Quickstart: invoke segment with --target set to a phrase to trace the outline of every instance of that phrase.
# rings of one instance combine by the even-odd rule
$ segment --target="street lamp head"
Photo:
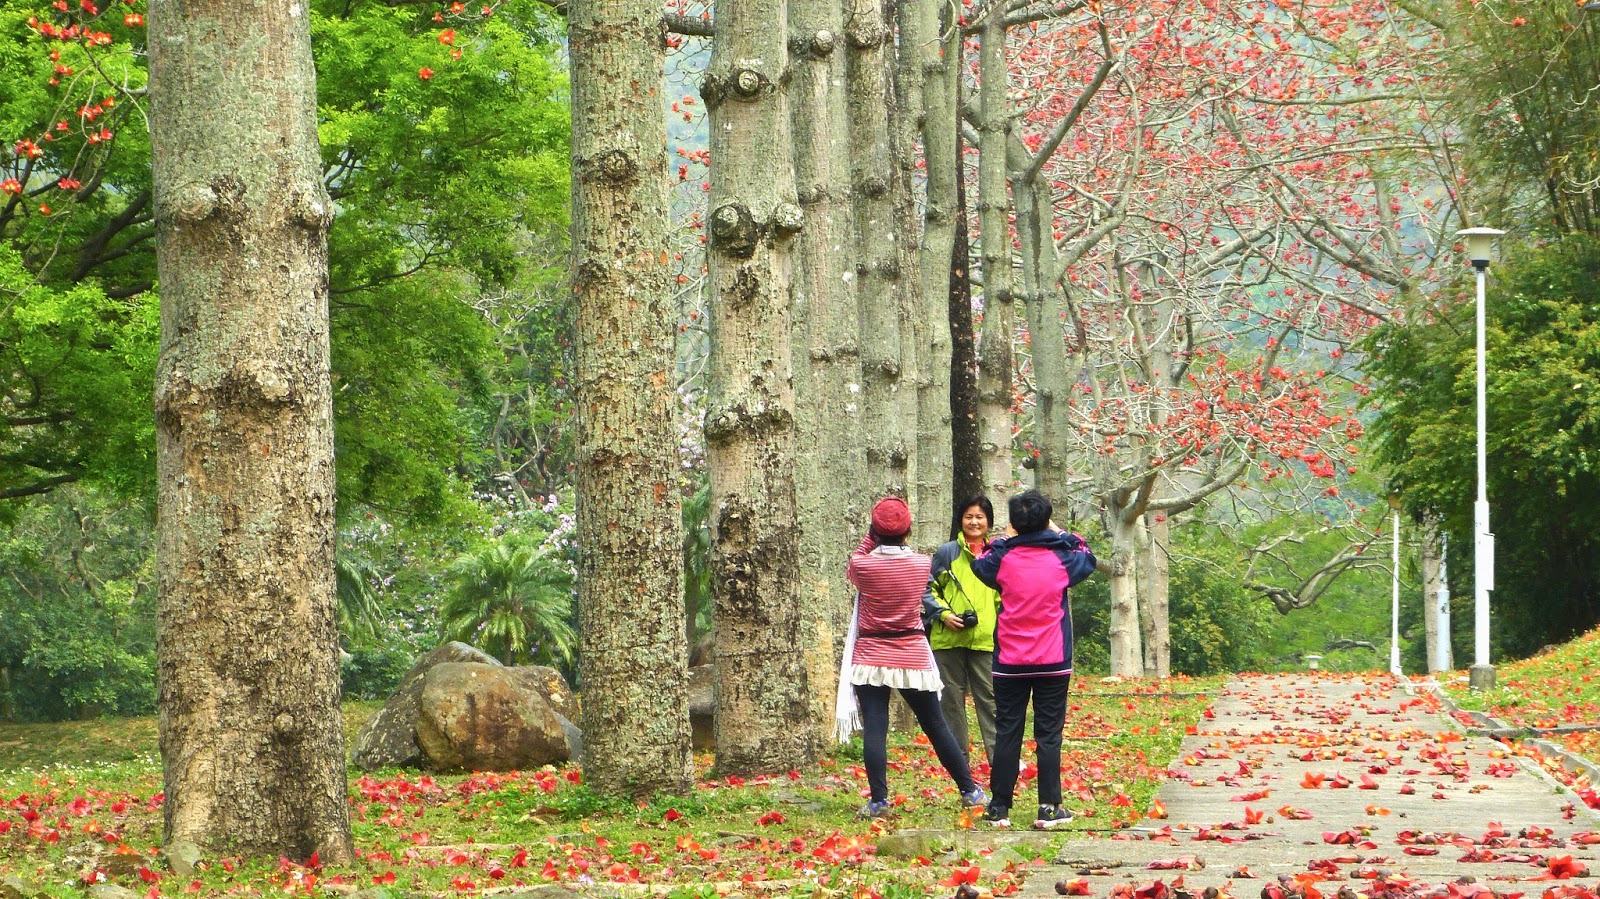
[[[1502,230],[1483,227],[1476,227],[1457,231],[1456,236],[1465,240],[1468,257],[1474,267],[1480,270],[1486,269],[1491,261],[1495,238],[1504,234]]]
[[[1580,10],[1587,12],[1600,12],[1600,0],[1590,0],[1581,5]]]

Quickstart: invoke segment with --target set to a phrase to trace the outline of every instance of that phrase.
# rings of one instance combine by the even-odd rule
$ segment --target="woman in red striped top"
[[[988,799],[974,781],[966,760],[941,713],[938,699],[942,684],[921,623],[921,601],[930,574],[930,558],[903,545],[912,525],[909,508],[897,496],[880,500],[872,510],[872,526],[848,562],[847,579],[859,590],[855,614],[847,641],[844,677],[852,686],[864,733],[864,761],[869,780],[870,802],[859,813],[864,817],[878,817],[888,812],[886,743],[889,719],[890,690],[895,688],[910,706],[943,765],[953,778],[967,806],[983,806]],[[841,718],[849,718],[849,710],[841,708]]]

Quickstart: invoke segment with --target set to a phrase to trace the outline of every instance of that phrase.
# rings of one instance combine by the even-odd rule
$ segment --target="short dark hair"
[[[957,503],[954,507],[954,516],[952,530],[952,539],[958,538],[962,532],[962,520],[967,509],[977,505],[984,513],[991,527],[995,520],[993,505],[989,498],[985,494],[979,493]]]
[[[1036,490],[1029,490],[1025,492],[1011,497],[1008,502],[1008,510],[1011,526],[1019,535],[1037,532],[1046,528],[1052,516],[1053,510],[1050,500]]]

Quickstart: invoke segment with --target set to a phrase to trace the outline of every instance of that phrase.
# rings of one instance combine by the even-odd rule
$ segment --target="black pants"
[[[855,685],[854,689],[862,717],[864,745],[863,756],[873,802],[888,799],[887,772],[887,735],[889,723],[890,686]],[[977,789],[965,757],[943,718],[937,692],[901,689],[900,694],[912,710],[920,726],[929,739],[940,761],[963,794]]]
[[[1070,676],[1042,677],[995,677],[994,682],[996,713],[996,749],[992,759],[990,788],[993,805],[1011,808],[1017,783],[1026,713],[1031,693],[1034,715],[1034,737],[1037,743],[1038,801],[1040,805],[1059,805],[1062,798],[1061,771],[1061,748]]]

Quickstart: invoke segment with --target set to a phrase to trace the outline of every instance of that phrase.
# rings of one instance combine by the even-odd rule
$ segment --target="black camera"
[[[962,623],[964,628],[972,628],[978,625],[978,616],[974,610],[967,610],[958,615]]]

